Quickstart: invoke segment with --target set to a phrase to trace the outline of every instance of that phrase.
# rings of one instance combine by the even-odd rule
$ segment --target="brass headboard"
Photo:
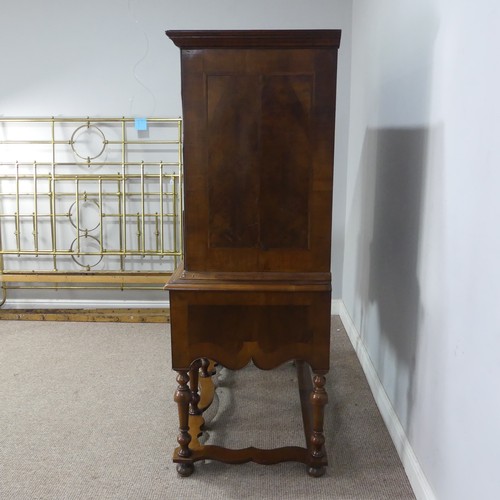
[[[160,289],[176,266],[182,250],[182,182],[182,122],[180,118],[52,118],[0,118],[0,279],[2,291],[0,306],[5,303],[8,289],[89,289],[103,287],[126,289]]]

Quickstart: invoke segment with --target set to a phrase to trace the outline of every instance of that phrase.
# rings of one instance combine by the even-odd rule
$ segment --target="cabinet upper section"
[[[185,189],[184,248],[186,271],[200,272],[329,272],[330,258],[336,68],[340,30],[288,31],[175,31],[166,33],[181,49],[183,117],[184,121],[184,185]]]

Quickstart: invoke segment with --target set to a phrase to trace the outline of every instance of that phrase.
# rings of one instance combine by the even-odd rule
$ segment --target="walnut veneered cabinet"
[[[331,277],[330,273],[334,127],[337,56],[340,39],[340,30],[280,30],[272,31],[167,31],[167,35],[181,50],[182,93],[184,133],[184,262],[166,285],[170,294],[173,368],[178,372],[175,399],[179,409],[180,432],[174,458],[180,475],[190,475],[197,460],[213,459],[231,463],[250,461],[267,464],[294,459],[307,464],[310,475],[321,476],[326,464],[323,429],[323,415],[326,402],[325,376],[329,368]],[[203,446],[196,440],[212,390],[209,382],[214,363],[236,371],[252,361],[261,369],[271,369],[293,359],[298,367],[306,444],[304,448],[286,447],[270,450],[232,450],[215,446]]]

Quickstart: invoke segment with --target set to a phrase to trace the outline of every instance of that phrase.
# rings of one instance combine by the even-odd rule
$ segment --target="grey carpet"
[[[172,399],[176,378],[170,369],[168,324],[29,322],[0,321],[0,496],[1,500],[144,499],[370,499],[410,499],[414,496],[398,457],[376,407],[354,352],[338,318],[334,318],[332,329],[332,365],[327,384],[330,401],[327,410],[325,433],[330,464],[324,477],[316,479],[307,476],[304,465],[295,463],[262,466],[255,464],[229,465],[212,462],[197,463],[195,474],[188,478],[178,478],[171,458],[177,433],[177,411]],[[239,372],[220,371],[218,378],[218,398],[208,412],[209,430],[205,439],[212,443],[242,447],[251,445],[269,447],[304,443],[295,371],[290,363],[276,370],[264,373],[250,366]]]

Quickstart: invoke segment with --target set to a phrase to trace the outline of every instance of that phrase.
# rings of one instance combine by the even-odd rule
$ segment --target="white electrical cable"
[[[149,55],[150,44],[148,36],[137,17],[134,15],[132,7],[132,0],[127,0],[128,8],[128,13],[131,18],[139,29],[142,31],[146,44],[144,53],[134,65],[132,71],[134,78],[140,87],[142,87],[151,98],[152,109],[149,114],[146,113],[134,112],[134,102],[136,98],[135,94],[130,97],[130,116],[144,117],[147,116],[153,116],[156,108],[156,99],[154,93],[144,83],[139,77],[137,73],[137,69]]]

